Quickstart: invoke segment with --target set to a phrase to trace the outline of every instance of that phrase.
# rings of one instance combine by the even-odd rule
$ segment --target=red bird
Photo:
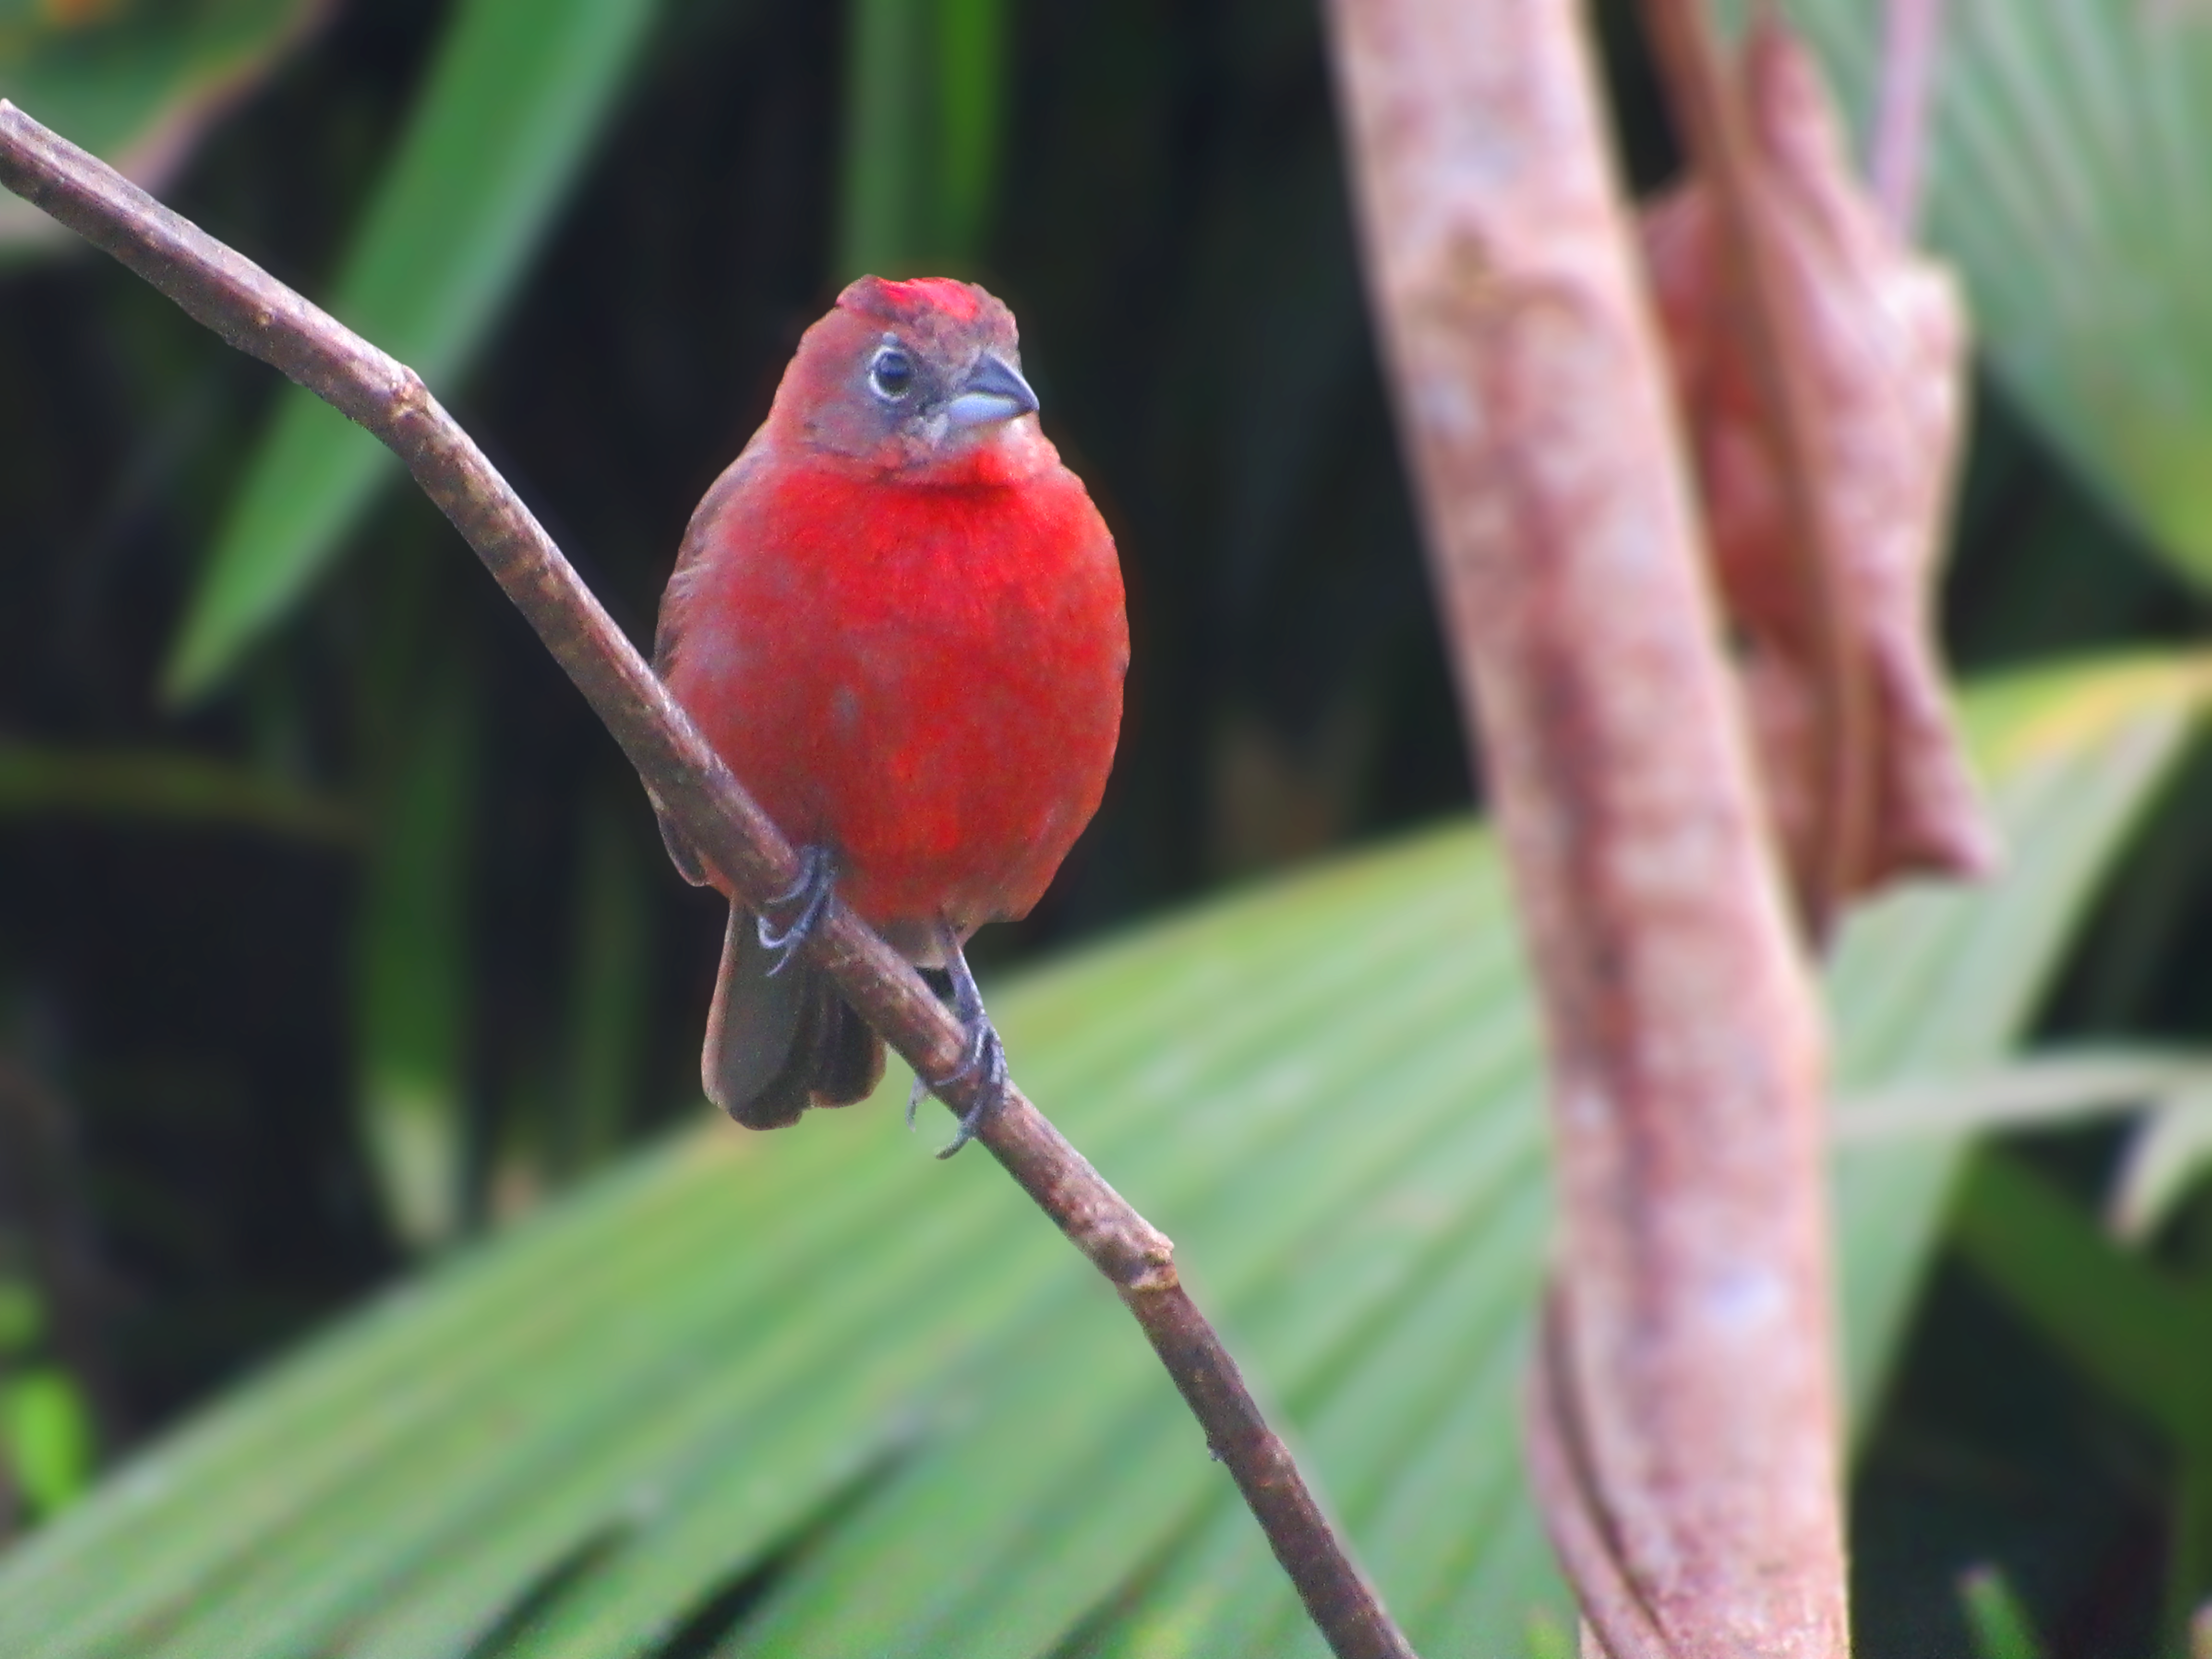
[[[981,924],[1027,915],[1099,804],[1115,747],[1128,643],[1116,549],[1084,487],[1040,430],[1010,310],[979,287],[937,277],[898,283],[863,276],[805,334],[763,424],[694,513],[659,611],[655,665],[706,737],[807,859],[808,878],[757,919],[734,896],[702,1062],[706,1093],[741,1124],[761,1129],[793,1123],[809,1105],[847,1105],[872,1093],[884,1066],[882,1044],[797,948],[835,889],[917,965],[944,969],[970,1043],[960,1075],[987,1066],[990,1085],[947,1153],[966,1141],[1003,1091],[1004,1060],[962,951]],[[688,880],[729,890],[663,819],[670,854]]]

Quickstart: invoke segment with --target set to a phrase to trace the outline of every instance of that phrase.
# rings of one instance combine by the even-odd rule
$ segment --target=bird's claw
[[[948,1086],[982,1069],[986,1075],[973,1108],[960,1118],[954,1139],[936,1154],[939,1159],[951,1158],[972,1139],[986,1121],[1003,1105],[1006,1092],[1008,1073],[1002,1042],[987,1018],[970,1029],[969,1052],[962,1065],[938,1086]]]
[[[818,924],[836,887],[835,862],[825,848],[809,847],[800,849],[801,872],[799,880],[756,917],[757,938],[763,949],[781,954],[767,972],[771,978],[787,968]],[[778,931],[770,921],[767,912],[803,900],[802,908],[788,926]]]
[[[988,1119],[1003,1105],[1007,1091],[1008,1071],[1002,1042],[986,1012],[972,974],[955,939],[947,952],[947,969],[952,984],[953,1012],[967,1032],[967,1048],[962,1064],[942,1079],[929,1080],[917,1075],[910,1091],[906,1115],[908,1129],[914,1127],[916,1109],[926,1095],[944,1090],[981,1071],[985,1077],[973,1107],[959,1119],[955,1138],[936,1155],[940,1158],[949,1158],[971,1140]]]

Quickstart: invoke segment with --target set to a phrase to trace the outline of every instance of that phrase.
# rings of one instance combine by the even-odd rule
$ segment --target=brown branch
[[[1875,194],[1899,242],[1911,242],[1922,193],[1927,127],[1942,27],[1942,0],[1886,0],[1881,66],[1869,170]]]
[[[1868,761],[1866,840],[1851,867],[1850,897],[1910,875],[1972,876],[1986,871],[1995,854],[1951,716],[1931,615],[1963,420],[1966,324],[1954,282],[1896,237],[1853,169],[1814,58],[1785,27],[1768,21],[1747,41],[1738,82],[1758,160],[1761,222],[1782,249],[1794,363],[1818,395],[1820,506],[1846,566],[1853,665],[1863,678],[1875,743]],[[1717,191],[1710,179],[1696,176],[1639,215],[1650,273],[1704,509],[1702,517],[1723,608],[1738,642],[1736,664],[1775,839],[1804,915],[1834,907],[1826,886],[1821,799],[1831,760],[1820,740],[1821,620],[1805,586],[1805,552],[1788,512],[1778,433],[1759,387],[1758,355],[1724,246]]]
[[[1672,1650],[1651,1610],[1626,1575],[1621,1543],[1612,1530],[1592,1472],[1563,1350],[1568,1339],[1559,1295],[1554,1291],[1546,1297],[1531,1358],[1524,1421],[1530,1484],[1561,1565],[1576,1590],[1585,1623],[1608,1659],[1672,1659]]]
[[[410,371],[85,153],[0,99],[0,181],[116,258],[234,346],[271,364],[367,428],[394,451],[481,558],[627,754],[657,804],[742,896],[758,906],[790,890],[800,873],[794,850],[711,749],[507,483]],[[1016,1088],[976,1137],[1111,1283],[1138,1321],[1232,1476],[1317,1626],[1340,1659],[1410,1659],[1412,1651],[1339,1541],[1282,1442],[1267,1425],[1221,1341],[1179,1285],[1170,1241],[1137,1214]],[[833,902],[807,946],[855,1008],[922,1076],[950,1075],[965,1054],[963,1030],[911,967],[841,902]],[[942,1089],[946,1103],[963,1114],[975,1105],[980,1076]]]
[[[1838,1659],[1848,1652],[1814,1004],[1769,850],[1626,210],[1610,170],[1582,9],[1571,0],[1331,0],[1329,13],[1369,282],[1455,661],[1510,859],[1550,1051],[1562,1239],[1555,1318],[1531,1402],[1546,1516],[1591,1622],[1618,1659],[1740,1656]]]
[[[1812,884],[1804,920],[1808,937],[1824,941],[1867,865],[1874,811],[1872,690],[1860,650],[1847,558],[1823,501],[1819,400],[1810,372],[1813,358],[1791,299],[1784,251],[1762,195],[1759,166],[1741,101],[1723,65],[1703,0],[1642,0],[1642,15],[1695,173],[1711,187],[1722,248],[1736,290],[1753,377],[1771,437],[1791,548],[1798,557],[1818,684],[1815,738],[1821,757],[1813,817]]]

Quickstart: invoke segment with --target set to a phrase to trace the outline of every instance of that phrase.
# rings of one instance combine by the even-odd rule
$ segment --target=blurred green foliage
[[[2185,1242],[2185,1261],[2165,1270],[2118,1251],[2063,1191],[2029,1164],[1993,1149],[1980,1156],[1959,1198],[1954,1228],[1961,1255],[2077,1369],[2161,1439],[2172,1468],[2163,1636],[2171,1650],[2185,1652],[2191,1613],[2212,1591],[2212,1273],[2201,1228]]]
[[[849,13],[844,147],[836,276],[846,279],[869,272],[891,276],[977,271],[998,181],[1006,106],[1007,0],[857,0]]]
[[[82,1505],[0,1567],[0,1645],[47,1654],[599,1655],[624,1653],[1192,1656],[1319,1653],[1286,1581],[1115,1299],[989,1163],[943,1164],[890,1128],[897,1076],[874,1103],[765,1141],[701,1125],[370,1310],[119,1474],[114,1498]],[[1419,1650],[1437,1657],[1511,1651],[1537,1611],[1567,1617],[1522,1481],[1516,1424],[1548,1226],[1540,1048],[1499,862],[1486,836],[1455,825],[1185,912],[1011,984],[994,1007],[1029,1081],[1079,1145],[1179,1241],[1179,1258],[1318,1474]],[[2203,665],[2135,664],[2014,682],[1978,699],[1975,722],[2014,861],[1985,890],[1904,893],[1854,920],[1828,983],[1847,1073],[1867,1089],[1966,1073],[2008,1048],[2127,833],[2191,744],[2212,681]],[[1935,1229],[1916,1196],[1955,1162],[1966,1132],[1908,1133],[1859,1146],[1838,1196],[1853,1370],[1881,1378]]]
[[[0,1446],[3,1446],[11,1480],[28,1516],[34,1521],[55,1513],[85,1490],[89,1482],[93,1455],[93,1434],[82,1395],[69,1375],[56,1366],[44,1365],[21,1370],[0,1380]]]
[[[2005,387],[2071,458],[2111,505],[2141,526],[2158,550],[2200,586],[2212,586],[2212,288],[2201,276],[2212,264],[2212,21],[2191,4],[1946,0],[1941,50],[1941,91],[1932,115],[1928,236],[1933,247],[1957,263],[1972,295],[1978,333]],[[1883,0],[1787,0],[1784,9],[1820,46],[1866,130],[1876,97]]]
[[[189,133],[215,83],[276,65],[177,178],[172,199],[416,366],[511,475],[634,636],[652,610],[690,506],[763,412],[797,333],[859,269],[974,274],[1014,304],[1049,429],[1113,524],[1128,574],[1137,651],[1122,755],[1099,822],[1036,916],[984,937],[1000,963],[1466,802],[1469,780],[1361,303],[1316,16],[1309,9],[1213,0],[386,0],[337,8],[48,4],[0,16],[0,93],[113,155],[149,131]],[[66,1102],[74,1138],[42,1206],[10,1193],[0,1145],[0,1235],[20,1233],[29,1293],[70,1340],[8,1375],[47,1395],[15,1480],[59,1502],[93,1445],[121,1449],[398,1269],[531,1208],[689,1111],[718,934],[711,910],[666,875],[651,822],[613,748],[432,511],[371,444],[104,265],[44,243],[0,275],[0,1049]],[[298,1470],[313,1537],[361,1551],[358,1587],[442,1495],[545,1513],[550,1531],[486,1531],[420,1598],[360,1627],[406,1653],[421,1630],[465,1628],[503,1650],[635,1650],[863,1616],[883,1587],[951,1652],[982,1631],[1066,1631],[1061,1651],[1272,1651],[1295,1636],[1248,1527],[1176,1442],[1139,1352],[988,1170],[900,1158],[879,1112],[738,1154],[649,1154],[425,1294],[475,1310],[416,1354],[402,1414],[293,1443],[340,1461]],[[2177,1096],[2137,1123],[2044,1130],[2000,1159],[1960,1133],[1839,1158],[1855,1396],[1866,1452],[1854,1495],[1860,1651],[1959,1652],[1984,1627],[1957,1576],[1997,1562],[2059,1659],[2169,1650],[2191,1600],[2208,1593],[2203,1431],[2156,1403],[2194,1372],[2206,1193],[2202,1112]],[[1482,1322],[1527,1286],[1536,1212],[1487,1209],[1504,1140],[1445,1109],[1468,1055],[1438,1050],[1432,1121],[1329,1069],[1329,1042],[1357,1043],[1318,1014],[1241,1038],[1208,1062],[1188,1117],[1116,1094],[1097,1007],[1117,974],[1160,984],[1211,959],[1174,930],[1035,981],[1004,1005],[1024,1077],[1138,1187],[1213,1282],[1385,1575],[1441,1630],[1480,1630],[1502,1651],[1549,1585],[1509,1468],[1511,1322]],[[1947,635],[1970,667],[2038,662],[2092,645],[2199,640],[2211,352],[2204,304],[2207,27],[2183,8],[1978,0],[1959,18],[1939,107],[1931,235],[1960,261],[1989,368],[1944,609]],[[2033,1013],[2048,1034],[2199,1040],[2212,1028],[2212,770],[2181,745],[2181,704],[2102,753],[2107,770],[2040,785],[2022,844],[2074,848],[2003,910],[2014,925],[1946,957],[1919,898],[1865,921],[1837,995],[1858,1011],[1839,1054],[1847,1086],[1943,1075],[1990,1054]],[[692,1376],[697,1349],[605,1372],[588,1424],[527,1443],[534,1474],[495,1492],[454,1473],[475,1376],[502,1410],[495,1314],[574,1316],[586,1358],[625,1355],[561,1282],[515,1306],[467,1303],[568,1237],[653,1263],[617,1289],[614,1317],[698,1322],[776,1409],[831,1384],[781,1498],[727,1438],[735,1399]],[[1436,1176],[1407,1213],[1443,1230],[1385,1257],[1312,1237],[1239,1236],[1267,1206],[1178,1170],[1273,1126],[1316,1177],[1419,1145]],[[872,1361],[927,1377],[906,1408],[871,1415],[793,1302],[735,1323],[725,1257],[781,1261],[778,1228],[817,1226],[802,1288],[836,1308],[899,1297]],[[1630,173],[1665,177],[1673,151],[1624,5],[1597,5]],[[1253,898],[1267,982],[1293,999],[1328,976],[1309,888]],[[1872,82],[1873,0],[1792,0],[1862,112]],[[1076,1516],[987,1498],[1123,1477],[1103,1515],[1152,1518],[1103,1555]],[[340,1477],[377,1424],[446,1425],[368,1489]],[[961,1601],[1009,1514],[1061,1552]],[[1438,965],[1397,964],[1443,1032],[1449,997],[1476,1024],[1440,911]],[[2110,841],[2167,769],[2177,781],[2086,921]],[[320,1376],[410,1326],[404,1304],[304,1362]],[[1316,1326],[1311,1284],[1338,1271],[1370,1317],[1356,1330]],[[2093,731],[2166,672],[2081,683]],[[153,1569],[101,1561],[118,1608],[165,1593]],[[677,1389],[709,1389],[642,1463],[630,1458]],[[256,1615],[277,1651],[330,1580]],[[663,1218],[655,1182],[703,1182],[693,1218]],[[179,1446],[262,1420],[253,1393]],[[82,1510],[84,1536],[116,1523],[126,1484]],[[1263,965],[1218,969],[1232,1010]]]
[[[18,741],[0,741],[0,817],[74,817],[86,822],[218,826],[346,848],[357,840],[358,828],[344,806],[267,774],[181,750],[118,750],[49,747]]]
[[[1972,1638],[1975,1659],[2043,1659],[2044,1651],[2025,1613],[2002,1572],[1990,1567],[1976,1567],[1961,1577],[1960,1595]]]
[[[586,158],[653,11],[648,0],[463,0],[443,26],[434,60],[325,303],[335,315],[416,369],[435,394],[445,392],[471,359]],[[377,483],[399,473],[381,446],[303,389],[284,387],[272,427],[249,466],[187,611],[166,684],[180,699],[204,694],[252,640],[282,617],[338,550]]]
[[[362,911],[355,937],[356,1034],[361,1065],[360,1103],[368,1150],[397,1234],[416,1249],[448,1241],[459,1231],[466,1200],[461,1130],[465,1121],[466,1038],[471,1018],[467,893],[483,757],[478,695],[466,665],[438,663],[416,684],[391,679],[379,703],[404,725],[380,761],[378,828],[362,873]]]
[[[79,1388],[64,1368],[40,1355],[46,1322],[37,1287],[0,1269],[0,1516],[21,1516],[34,1522],[58,1510],[84,1491],[93,1473],[94,1439],[88,1411]]]
[[[148,3],[146,0],[7,0],[0,8],[0,82],[8,96],[157,191],[190,151],[200,131],[327,10],[326,0],[198,0],[198,4]],[[56,226],[27,204],[0,192],[0,257],[52,247],[62,240]]]

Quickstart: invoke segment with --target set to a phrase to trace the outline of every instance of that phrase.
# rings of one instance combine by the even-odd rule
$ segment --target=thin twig
[[[1917,217],[1924,168],[1926,136],[1942,25],[1942,0],[1886,0],[1881,75],[1869,171],[1875,196],[1899,241],[1910,242]]]
[[[629,757],[657,804],[740,896],[759,905],[791,889],[800,872],[795,850],[730,773],[506,482],[407,368],[65,140],[0,99],[0,181],[118,259],[234,346],[274,365],[391,447],[478,555]],[[1316,1624],[1340,1659],[1410,1659],[1413,1652],[1336,1537],[1279,1437],[1269,1428],[1219,1339],[1178,1284],[1170,1242],[1134,1211],[1012,1086],[976,1137],[1109,1280],[1137,1319],[1241,1491]],[[963,1031],[915,971],[841,901],[831,903],[807,947],[868,1024],[926,1077],[952,1074],[965,1054]],[[957,1113],[975,1106],[980,1074],[941,1091]]]
[[[1820,409],[1807,345],[1769,203],[1765,200],[1743,102],[1723,64],[1703,0],[1643,0],[1642,13],[1674,114],[1697,173],[1711,188],[1722,250],[1739,301],[1754,383],[1772,440],[1791,545],[1798,557],[1813,657],[1820,683],[1817,738],[1821,759],[1813,822],[1812,887],[1805,923],[1810,939],[1824,941],[1865,867],[1873,819],[1871,689],[1858,642],[1853,592],[1844,552],[1823,501]]]

